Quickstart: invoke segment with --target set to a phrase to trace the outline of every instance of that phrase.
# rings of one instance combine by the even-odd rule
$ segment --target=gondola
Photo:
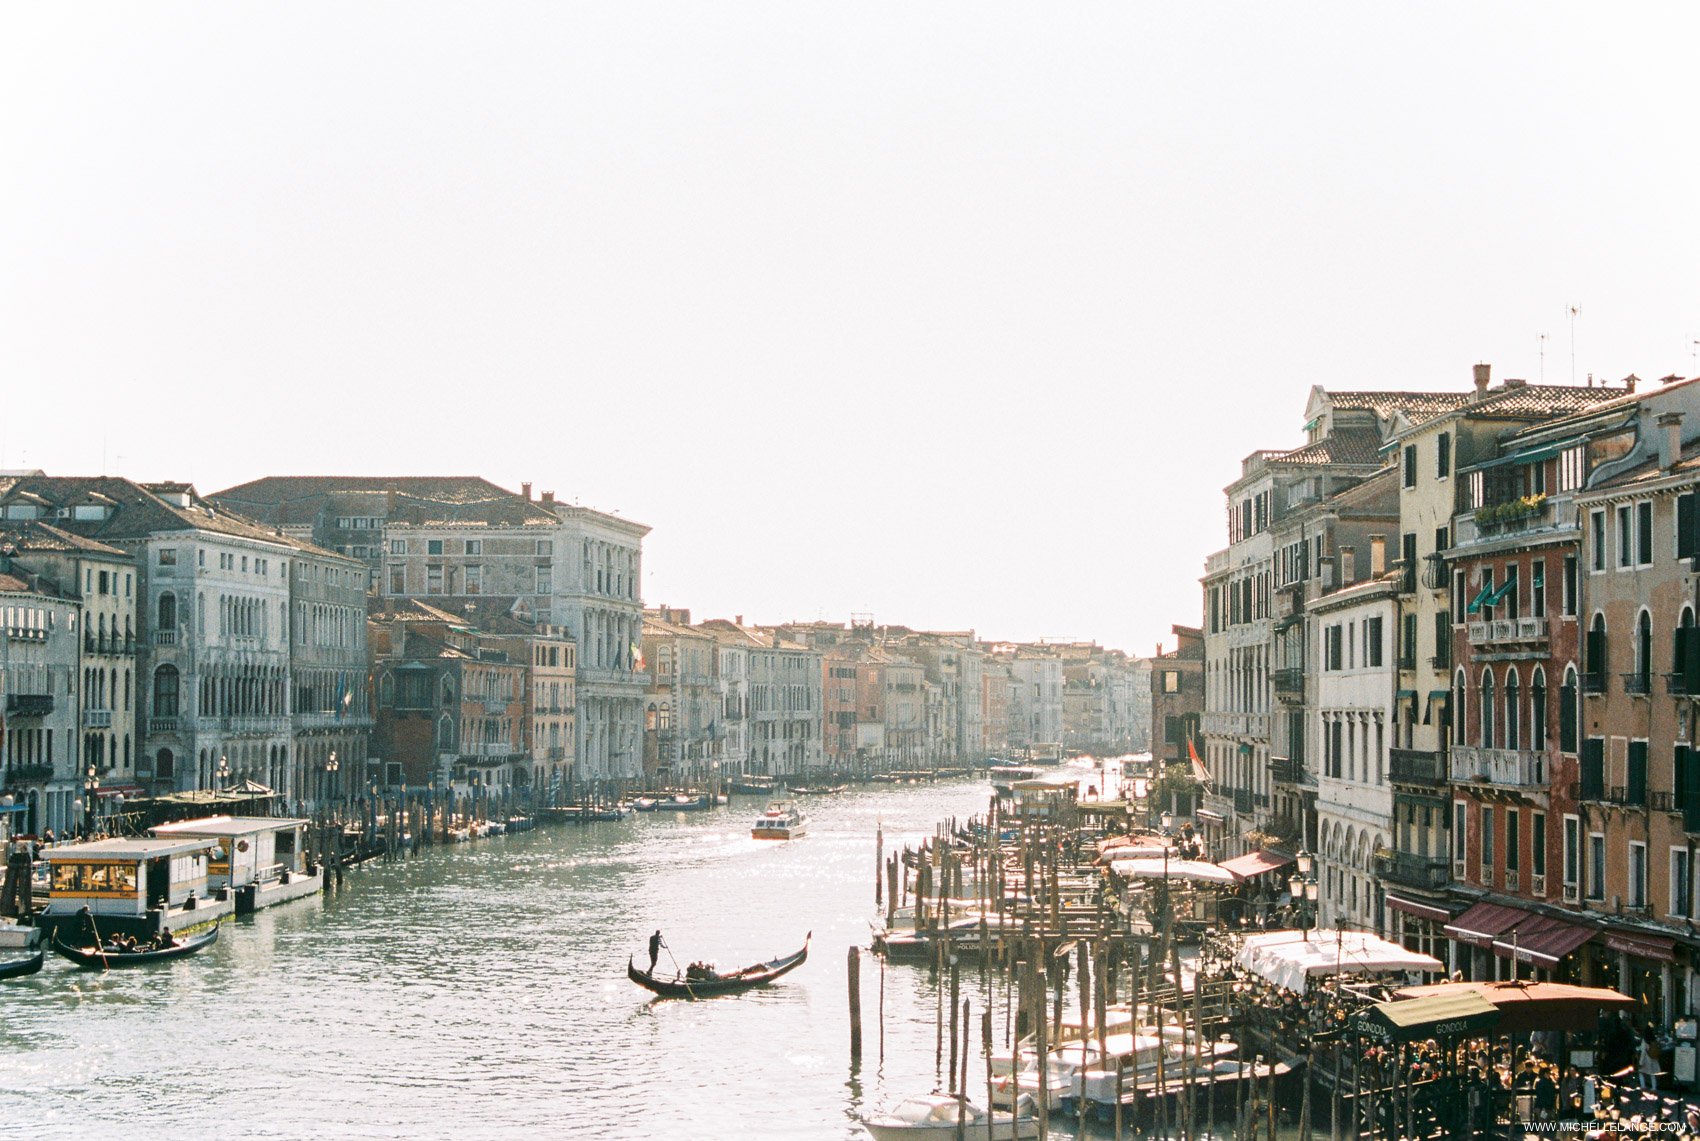
[[[808,954],[812,931],[805,938],[804,946],[795,953],[762,963],[758,963],[729,974],[712,973],[702,977],[690,977],[676,974],[670,978],[663,978],[635,967],[635,963],[628,958],[628,976],[632,982],[662,997],[675,998],[696,998],[739,993],[772,981],[803,964]]]
[[[87,969],[101,969],[139,966],[192,955],[215,942],[218,936],[218,925],[205,934],[189,939],[170,947],[133,951],[117,949],[109,945],[102,947],[69,947],[59,941],[56,932],[53,943],[53,951]]]
[[[16,978],[31,975],[41,970],[45,960],[45,949],[38,951],[32,956],[26,958],[0,963],[0,979]]]

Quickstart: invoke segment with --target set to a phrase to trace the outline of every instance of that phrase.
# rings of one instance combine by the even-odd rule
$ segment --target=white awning
[[[1239,965],[1285,989],[1304,993],[1310,977],[1349,973],[1417,972],[1436,973],[1446,969],[1437,958],[1411,951],[1398,944],[1364,932],[1318,929],[1305,932],[1287,930],[1246,936],[1237,960]]]
[[[1112,873],[1125,879],[1141,879],[1156,880],[1167,879],[1230,885],[1235,882],[1232,873],[1214,864],[1200,861],[1152,858],[1147,857],[1130,859],[1113,859],[1108,866]]]

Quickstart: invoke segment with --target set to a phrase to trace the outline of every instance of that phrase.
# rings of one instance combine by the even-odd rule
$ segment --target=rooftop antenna
[[[1576,370],[1575,365],[1575,323],[1580,311],[1578,306],[1573,304],[1568,307],[1569,326],[1570,324],[1571,386],[1575,385]]]
[[[1545,356],[1545,343],[1548,337],[1544,332],[1538,335],[1540,368],[1539,369],[1540,381],[1544,386],[1545,380],[1544,364]]]

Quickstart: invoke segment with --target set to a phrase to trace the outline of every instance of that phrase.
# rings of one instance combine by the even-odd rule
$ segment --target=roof
[[[1463,407],[1473,402],[1476,395],[1474,391],[1432,392],[1402,391],[1336,391],[1323,389],[1329,403],[1336,410],[1368,410],[1384,420],[1401,413],[1410,423],[1415,424]]]
[[[556,525],[559,521],[556,514],[539,503],[478,476],[273,476],[251,481],[214,494],[213,499],[273,524],[315,525],[342,515],[374,516],[417,526],[454,524],[496,526]]]
[[[130,553],[113,546],[62,529],[40,520],[28,521],[8,520],[0,524],[0,543],[10,542],[25,551],[57,552],[96,555],[129,560],[133,557]],[[32,493],[24,492],[20,497],[34,497]]]
[[[120,477],[25,476],[0,479],[0,504],[30,497],[53,507],[71,508],[81,504],[98,503],[112,509],[105,519],[57,519],[55,529],[106,544],[120,546],[164,533],[203,531],[286,546],[338,559],[345,557],[283,536],[271,527],[202,499],[188,485],[168,484],[145,485]],[[162,497],[177,492],[187,497],[187,506],[180,506]]]
[[[134,859],[139,860],[163,856],[184,854],[208,850],[215,845],[215,840],[204,838],[170,839],[164,838],[111,838],[97,841],[57,845],[46,850],[44,854],[48,860],[73,862],[87,858]]]
[[[224,815],[176,822],[156,826],[150,830],[156,837],[179,836],[227,836],[248,835],[309,825],[310,821],[296,818],[244,817]]]
[[[1402,999],[1375,1004],[1359,1011],[1351,1018],[1351,1029],[1360,1035],[1383,1042],[1393,1043],[1422,1038],[1455,1038],[1492,1028],[1500,1021],[1501,1011],[1478,992],[1472,991],[1433,994],[1426,997]]]
[[[1491,390],[1483,400],[1474,404],[1469,410],[1473,414],[1480,412],[1500,416],[1525,416],[1551,417],[1591,410],[1620,399],[1626,395],[1622,389],[1594,387],[1525,384]]]
[[[1372,429],[1343,428],[1316,442],[1291,451],[1268,457],[1269,464],[1300,465],[1338,464],[1377,467],[1382,463],[1380,456],[1381,440],[1379,432]]]

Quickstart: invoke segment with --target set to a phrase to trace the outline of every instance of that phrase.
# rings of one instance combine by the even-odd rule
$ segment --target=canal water
[[[20,1127],[26,1135],[341,1138],[575,1136],[621,1138],[858,1137],[857,1114],[935,1085],[935,990],[926,970],[863,958],[864,1061],[850,1066],[846,949],[868,942],[874,895],[876,828],[883,824],[887,849],[928,836],[940,819],[984,812],[991,786],[975,782],[930,786],[876,787],[803,801],[813,820],[809,836],[787,844],[751,840],[748,828],[763,805],[750,797],[708,813],[657,813],[428,850],[421,859],[354,870],[341,894],[285,906],[226,926],[216,947],[188,961],[133,971],[87,974],[59,960],[31,979],[0,984],[0,1137]],[[700,958],[731,968],[792,951],[813,930],[810,961],[771,989],[699,1002],[655,1000],[625,979],[624,966],[659,926],[681,964]],[[974,1081],[984,1082],[978,1028],[983,996],[969,971],[962,994],[974,1002]]]

